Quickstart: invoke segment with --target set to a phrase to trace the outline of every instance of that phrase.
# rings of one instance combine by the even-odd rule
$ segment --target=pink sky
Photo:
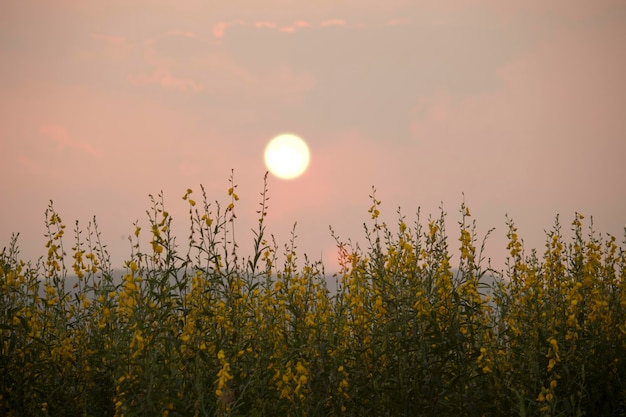
[[[626,47],[626,1],[414,1],[246,0],[237,2],[116,0],[108,2],[9,0],[0,4],[0,240],[0,247],[7,246],[12,232],[19,232],[23,258],[34,259],[44,254],[44,212],[50,199],[70,230],[77,219],[84,228],[94,214],[117,267],[128,258],[133,221],[147,225],[148,194],[162,191],[183,243],[188,226],[184,189],[205,186],[211,200],[227,201],[228,177],[234,168],[239,197],[237,238],[243,253],[250,248],[264,172],[263,149],[272,136],[289,131],[306,139],[311,150],[311,167],[301,178],[287,182],[270,176],[268,229],[282,247],[296,221],[299,251],[316,260],[323,256],[330,271],[334,242],[327,228],[331,224],[341,238],[362,241],[372,185],[376,187],[384,221],[395,225],[398,205],[410,222],[421,205],[424,223],[429,213],[438,217],[441,201],[448,215],[451,248],[458,248],[458,210],[464,195],[481,232],[496,227],[486,252],[501,266],[506,244],[505,213],[515,220],[528,248],[543,250],[544,229],[550,229],[558,212],[566,233],[576,211],[594,217],[595,229],[622,237],[626,219]]]

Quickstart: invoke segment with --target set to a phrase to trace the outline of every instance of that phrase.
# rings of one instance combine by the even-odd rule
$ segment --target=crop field
[[[175,243],[171,231],[172,220],[160,196],[150,198],[149,227],[135,226],[124,275],[116,277],[95,221],[84,230],[67,228],[51,203],[45,217],[48,244],[39,263],[20,260],[18,239],[15,235],[0,253],[0,416],[584,416],[626,415],[626,250],[622,239],[596,232],[580,213],[566,224],[573,238],[565,240],[559,218],[546,234],[545,246],[537,251],[526,249],[512,219],[508,219],[508,257],[504,271],[493,271],[482,259],[486,236],[476,236],[476,225],[468,207],[460,205],[461,221],[449,235],[446,229],[446,213],[426,219],[398,217],[393,226],[380,221],[380,203],[373,190],[364,235],[364,249],[337,239],[341,268],[334,278],[337,288],[329,291],[323,265],[298,254],[294,240],[281,249],[266,234],[267,188],[263,190],[251,257],[239,257],[239,245],[232,239],[238,195],[231,181],[226,204],[210,203],[203,189],[198,192],[187,190],[182,197],[189,205],[189,235],[184,244]],[[68,275],[78,276],[76,285],[67,284]]]

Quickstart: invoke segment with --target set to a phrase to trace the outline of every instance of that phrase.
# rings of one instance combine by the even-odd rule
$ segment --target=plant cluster
[[[419,211],[411,227],[398,209],[398,224],[392,228],[380,219],[380,202],[372,192],[371,220],[365,226],[366,250],[336,237],[341,263],[336,290],[329,291],[322,263],[298,258],[294,233],[281,255],[273,238],[266,238],[267,188],[263,189],[251,257],[240,259],[234,237],[236,188],[231,176],[227,207],[209,204],[204,188],[197,203],[190,188],[183,197],[189,205],[190,234],[186,246],[177,245],[171,231],[172,218],[165,208],[162,194],[150,200],[147,252],[140,242],[145,233],[136,222],[124,276],[116,276],[94,219],[84,235],[77,222],[71,249],[64,244],[65,225],[51,204],[46,212],[47,254],[34,264],[20,260],[16,234],[0,255],[0,414],[8,416],[387,416],[604,416],[626,414],[626,253],[613,236],[599,237],[590,225],[588,236],[583,233],[583,216],[577,213],[572,224],[573,238],[566,243],[558,219],[547,237],[544,253],[527,252],[512,220],[507,220],[509,253],[506,270],[498,272],[484,266],[483,251],[488,234],[479,242],[469,209],[462,204],[459,239],[451,242],[445,230],[446,213],[421,224]],[[452,245],[458,245],[458,268],[453,268]],[[76,275],[76,285],[69,285],[68,275]]]

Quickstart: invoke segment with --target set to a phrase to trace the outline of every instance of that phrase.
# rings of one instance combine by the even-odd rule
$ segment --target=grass
[[[463,203],[456,238],[447,237],[445,212],[422,223],[419,212],[410,226],[400,212],[394,227],[380,221],[380,203],[374,192],[365,231],[366,250],[337,239],[341,264],[336,292],[327,289],[323,265],[298,256],[293,238],[281,251],[266,235],[267,189],[263,189],[251,257],[240,258],[233,236],[237,195],[232,176],[226,206],[209,203],[204,188],[197,202],[191,189],[182,196],[189,204],[189,235],[185,245],[178,245],[170,232],[172,219],[164,207],[162,195],[152,198],[147,231],[136,224],[124,276],[115,278],[109,256],[94,221],[83,231],[76,225],[71,249],[65,242],[66,227],[51,203],[46,213],[47,253],[36,263],[21,261],[16,235],[0,255],[0,414],[10,416],[461,416],[609,416],[626,414],[626,253],[613,236],[599,236],[591,226],[583,233],[583,215],[576,214],[572,223],[573,239],[565,243],[558,217],[542,252],[526,250],[512,220],[507,219],[509,254],[505,271],[493,271],[481,256],[489,234],[479,239],[469,209]],[[74,288],[65,288],[69,274],[79,277]],[[147,235],[147,251],[139,242]]]

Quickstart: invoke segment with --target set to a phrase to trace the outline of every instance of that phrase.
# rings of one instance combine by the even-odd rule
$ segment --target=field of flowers
[[[336,291],[328,291],[323,265],[298,256],[293,239],[281,249],[266,235],[267,189],[262,192],[252,256],[241,259],[233,236],[237,193],[231,178],[227,204],[209,203],[203,188],[199,198],[189,189],[182,198],[189,204],[189,238],[183,246],[175,243],[171,231],[172,219],[164,207],[162,195],[151,197],[148,229],[136,223],[124,276],[116,276],[94,220],[84,231],[76,225],[69,245],[66,227],[51,203],[46,213],[47,253],[38,263],[20,261],[17,236],[0,253],[0,416],[575,416],[626,416],[626,250],[612,236],[600,236],[576,213],[571,224],[572,238],[565,242],[558,216],[542,251],[526,251],[512,219],[507,221],[509,254],[505,271],[492,271],[482,258],[486,236],[479,238],[469,210],[463,203],[458,231],[448,239],[445,212],[422,223],[419,214],[409,224],[400,212],[395,226],[380,221],[380,202],[373,191],[365,232],[366,249],[337,239],[341,262]],[[65,282],[69,274],[79,277],[75,287]]]

